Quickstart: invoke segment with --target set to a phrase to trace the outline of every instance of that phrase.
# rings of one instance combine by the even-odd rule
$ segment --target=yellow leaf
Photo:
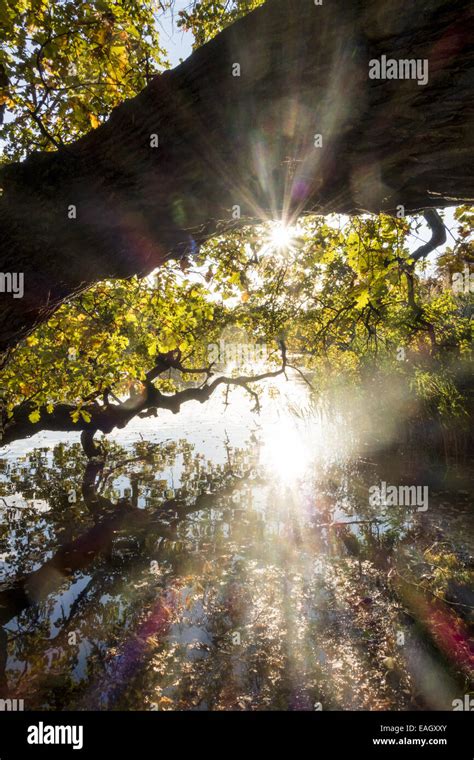
[[[147,348],[147,351],[148,355],[152,357],[156,355],[157,351],[157,343],[156,339],[153,339],[150,343]]]
[[[369,301],[369,293],[367,290],[363,290],[361,294],[357,297],[356,302],[356,304],[357,308],[361,309],[365,307],[368,303]]]
[[[92,113],[89,113],[89,118],[92,128],[95,129],[100,125],[100,122],[96,115]]]
[[[108,33],[108,31],[107,27],[103,26],[97,31],[96,38],[97,40],[100,45],[103,45],[106,41]]]
[[[28,418],[31,423],[37,423],[40,419],[40,411],[37,409],[35,410],[29,414]]]

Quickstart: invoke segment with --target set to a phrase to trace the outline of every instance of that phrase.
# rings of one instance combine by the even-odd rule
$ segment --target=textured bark
[[[100,279],[145,274],[169,257],[192,251],[208,237],[235,227],[231,207],[239,204],[244,221],[255,224],[269,218],[291,219],[305,212],[393,212],[400,203],[409,212],[474,200],[472,76],[474,53],[470,46],[472,19],[469,0],[435,0],[413,3],[397,0],[325,0],[321,7],[308,0],[270,0],[263,6],[231,26],[172,71],[155,78],[140,95],[116,108],[104,125],[68,147],[52,154],[34,154],[23,163],[6,167],[0,174],[3,195],[0,204],[0,272],[25,272],[25,295],[21,300],[0,293],[0,351],[12,346],[68,297]],[[429,83],[424,87],[411,80],[370,80],[369,61],[384,55],[397,59],[429,59]],[[323,148],[314,147],[314,134],[323,134]],[[68,219],[68,205],[77,207],[77,219]],[[158,134],[159,148],[149,147],[151,134]],[[240,63],[241,77],[231,75],[234,63]]]

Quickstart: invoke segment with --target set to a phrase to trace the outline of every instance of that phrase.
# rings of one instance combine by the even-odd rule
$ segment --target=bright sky
[[[173,68],[188,57],[192,51],[193,37],[192,32],[186,32],[176,26],[179,11],[190,7],[193,4],[182,0],[175,0],[174,8],[166,13],[161,13],[156,16],[157,21],[161,34],[161,44],[167,50],[169,59]]]

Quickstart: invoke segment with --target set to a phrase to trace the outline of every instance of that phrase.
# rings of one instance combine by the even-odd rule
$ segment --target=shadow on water
[[[87,460],[78,444],[36,449],[25,456],[0,461],[0,703],[8,710],[8,700],[24,699],[25,709],[239,710],[452,709],[452,701],[473,689],[473,625],[474,529],[466,492],[455,482],[432,481],[429,509],[371,504],[368,488],[379,483],[399,483],[407,471],[415,484],[414,462],[395,457],[311,463],[285,477],[268,467],[255,434],[239,449],[222,440],[221,456],[210,461],[185,439],[155,443],[139,441],[127,447],[111,444],[106,458]]]

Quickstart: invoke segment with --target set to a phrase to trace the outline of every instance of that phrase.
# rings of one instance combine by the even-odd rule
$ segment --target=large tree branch
[[[14,409],[12,417],[4,422],[3,436],[0,441],[1,446],[26,438],[43,431],[81,432],[84,451],[88,457],[100,457],[102,452],[93,438],[96,432],[109,433],[115,428],[123,428],[136,416],[149,416],[159,409],[169,410],[175,414],[179,412],[182,405],[191,401],[205,403],[220,386],[233,386],[243,388],[255,398],[258,407],[258,398],[249,386],[254,383],[277,377],[285,372],[287,364],[286,347],[282,341],[280,347],[282,362],[278,369],[254,375],[231,377],[223,375],[216,377],[210,382],[210,368],[195,369],[182,366],[179,359],[179,352],[172,352],[161,356],[154,369],[149,372],[142,392],[131,396],[121,403],[101,405],[97,403],[84,404],[81,408],[86,414],[86,419],[82,416],[74,423],[72,416],[77,410],[77,405],[65,403],[55,404],[50,414],[43,412],[39,421],[34,423],[29,420],[30,413],[36,408],[34,402],[24,402]],[[173,394],[164,394],[154,386],[150,378],[156,379],[158,374],[171,366],[185,374],[200,372],[206,373],[207,381],[199,387],[186,388]]]
[[[422,245],[414,251],[411,257],[415,262],[427,256],[437,248],[446,242],[446,229],[442,219],[435,209],[426,209],[424,212],[425,219],[431,231],[431,236],[430,240]]]

